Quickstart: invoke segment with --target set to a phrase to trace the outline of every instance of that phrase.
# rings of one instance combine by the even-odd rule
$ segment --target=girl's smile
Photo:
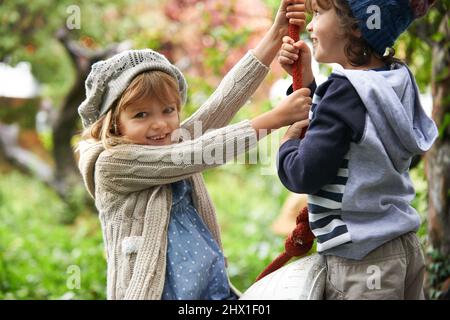
[[[171,134],[180,127],[179,113],[175,102],[167,104],[162,103],[155,99],[147,96],[135,102],[124,110],[119,117],[119,130],[121,135],[137,144],[159,146],[172,144]]]

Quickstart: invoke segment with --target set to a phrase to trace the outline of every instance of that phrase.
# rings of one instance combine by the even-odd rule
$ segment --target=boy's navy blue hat
[[[347,0],[354,16],[359,22],[360,29],[363,37],[375,51],[378,55],[383,55],[386,49],[393,46],[396,40],[408,27],[415,19],[424,16],[430,7],[434,2],[434,0]]]

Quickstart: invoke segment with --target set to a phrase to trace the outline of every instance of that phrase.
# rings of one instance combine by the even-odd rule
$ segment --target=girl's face
[[[343,35],[339,33],[340,29],[339,19],[333,7],[331,9],[325,10],[318,5],[316,0],[312,0],[313,19],[307,26],[307,31],[310,32],[310,37],[312,41],[314,58],[320,63],[338,63],[345,67],[347,64],[347,60],[344,49],[347,40]]]
[[[159,146],[172,144],[171,134],[180,127],[180,120],[176,102],[162,103],[155,99],[147,96],[126,107],[119,115],[118,120],[118,129],[121,136],[130,140],[134,143],[144,145],[150,145]]]

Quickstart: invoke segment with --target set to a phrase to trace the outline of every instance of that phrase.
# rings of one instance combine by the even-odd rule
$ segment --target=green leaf
[[[442,139],[447,128],[449,127],[450,123],[450,113],[447,113],[444,117],[444,118],[439,128],[439,137]]]

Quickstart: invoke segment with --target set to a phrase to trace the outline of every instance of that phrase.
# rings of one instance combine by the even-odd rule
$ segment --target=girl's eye
[[[134,118],[143,118],[147,116],[147,112],[140,112],[136,114],[135,114]]]
[[[173,107],[167,107],[164,109],[164,113],[170,114],[171,113],[175,111],[175,108]]]

